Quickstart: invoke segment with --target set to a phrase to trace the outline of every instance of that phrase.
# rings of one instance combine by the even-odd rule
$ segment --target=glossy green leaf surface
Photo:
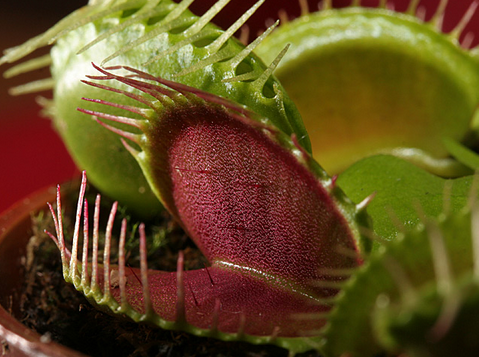
[[[375,196],[368,207],[368,212],[373,220],[374,232],[380,237],[387,240],[393,240],[403,227],[412,227],[418,224],[420,219],[419,215],[421,211],[427,216],[436,218],[442,211],[444,205],[448,205],[453,212],[463,208],[468,199],[473,181],[472,175],[456,179],[445,179],[435,176],[412,164],[397,157],[386,155],[379,155],[359,161],[338,177],[338,184],[353,201],[359,202],[375,192]]]

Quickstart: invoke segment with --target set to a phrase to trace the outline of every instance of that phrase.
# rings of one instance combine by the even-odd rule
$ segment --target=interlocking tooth
[[[110,256],[113,226],[118,206],[118,202],[114,202],[112,206],[107,224],[105,236],[104,249],[103,262],[104,278],[103,295],[102,302],[108,302],[112,300],[111,293],[111,288],[110,271]]]
[[[477,1],[472,2],[469,7],[453,30],[449,33],[449,36],[458,40],[460,36],[465,28],[469,23],[476,11],[479,5],[479,1],[475,0]]]
[[[421,20],[421,21],[426,22],[426,14],[427,14],[425,6],[418,6],[417,10],[416,11],[416,17]]]
[[[212,7],[191,26],[184,32],[186,37],[188,37],[198,32],[211,21],[213,17],[217,15],[231,0],[220,0],[215,3]]]
[[[42,34],[39,35],[32,38],[21,45],[5,50],[4,55],[0,60],[0,64],[9,63],[16,61],[29,54],[39,48],[47,45],[54,36],[65,28],[71,26],[71,23],[77,23],[95,9],[95,7],[86,6],[75,11],[60,21],[51,28]]]
[[[376,191],[368,196],[362,201],[358,204],[356,206],[357,212],[361,212],[365,210],[367,207],[372,201],[376,195]]]
[[[70,273],[71,279],[75,287],[81,286],[81,278],[78,271],[77,267],[78,259],[78,250],[80,230],[80,226],[83,209],[84,198],[86,190],[86,175],[84,174],[82,178],[82,182],[80,188],[80,192],[78,201],[77,206],[74,230],[72,246],[70,262]]]
[[[431,249],[433,265],[437,283],[437,288],[438,292],[443,298],[443,304],[439,315],[434,325],[429,332],[429,336],[434,342],[438,341],[444,337],[451,327],[460,309],[462,299],[458,290],[454,291],[454,280],[450,257],[449,257],[445,241],[439,227],[433,223],[426,226]]]
[[[14,87],[9,89],[9,94],[13,96],[38,92],[49,90],[53,89],[55,84],[53,78],[47,78],[35,81],[34,81],[21,85]]]
[[[208,30],[201,31],[180,41],[174,45],[169,47],[143,64],[143,66],[147,66],[160,59],[179,50],[181,48],[185,46],[193,43],[200,40],[206,39],[210,37],[216,36],[219,32],[218,30],[206,29]]]
[[[416,290],[406,272],[400,263],[393,257],[389,255],[385,255],[382,260],[383,265],[389,273],[395,284],[400,294],[401,298],[405,305],[410,305],[416,300],[417,294]]]
[[[173,75],[174,78],[179,77],[195,72],[215,63],[219,62],[232,57],[231,51],[225,47],[224,49],[214,53],[202,60],[192,65]]]
[[[440,2],[435,12],[429,22],[434,25],[435,25],[437,29],[441,30],[442,28],[442,24],[446,6],[447,6],[448,2],[448,0],[440,0]]]
[[[142,116],[146,119],[149,119],[149,117],[143,108],[132,106],[119,104],[115,102],[110,102],[98,99],[84,98],[81,99],[86,101],[100,104],[125,110],[130,112],[134,114],[138,114]],[[137,128],[142,130],[142,125],[143,121],[127,117],[114,115],[104,114],[103,118],[123,123]],[[108,115],[108,118],[104,117]]]
[[[180,251],[178,256],[177,265],[177,290],[176,313],[176,323],[181,324],[186,323],[186,311],[185,296],[184,273],[184,255],[183,251]]]
[[[122,90],[112,87],[107,86],[92,82],[82,80],[82,82],[88,85],[113,92],[125,95],[126,96],[139,102],[144,104],[154,110],[158,109],[157,108],[157,104],[156,106],[152,101],[145,98],[139,95]]]
[[[125,217],[122,221],[121,230],[118,249],[119,249],[118,267],[119,277],[119,281],[121,308],[124,312],[128,308],[129,304],[127,300],[126,289],[126,283],[127,283],[125,267],[126,265],[125,251],[126,235],[126,231],[127,221]]]
[[[32,59],[12,67],[3,73],[4,78],[11,78],[18,75],[28,72],[36,70],[50,66],[52,62],[51,55],[47,53],[46,55]]]
[[[409,14],[414,16],[416,13],[419,3],[420,0],[411,0],[405,13]]]
[[[99,117],[103,118],[104,116],[108,121],[107,114],[93,111],[91,111],[79,108],[78,110],[86,114],[92,115],[92,118],[98,122],[101,125],[112,132],[125,138],[139,145],[140,145],[142,135],[136,134],[116,128],[101,121],[97,118]]]
[[[332,0],[323,0],[322,5],[322,10],[325,10],[332,9]]]
[[[289,17],[287,11],[283,9],[280,9],[278,12],[278,16],[279,20],[283,25],[289,22]]]
[[[88,202],[86,198],[84,201],[84,207],[83,218],[84,216],[83,231],[84,235],[83,236],[82,260],[81,279],[81,285],[85,290],[89,285],[88,259],[89,257],[88,252],[89,254],[89,225],[88,206]]]
[[[301,16],[305,16],[309,14],[310,12],[308,2],[307,0],[299,0],[299,3]]]
[[[437,283],[439,294],[447,295],[451,293],[453,285],[453,273],[451,267],[451,263],[443,236],[438,226],[434,224],[430,223],[426,224],[427,236],[429,239],[433,265]]]
[[[240,32],[239,41],[245,46],[247,46],[249,42],[249,38],[250,30],[249,26],[246,24],[241,27]]]
[[[144,316],[149,317],[153,315],[154,311],[151,300],[150,290],[148,278],[147,250],[146,245],[146,239],[145,226],[142,222],[139,227],[140,239],[140,260],[141,280],[143,291],[143,299],[145,312]]]
[[[187,24],[191,23],[191,19],[185,18],[187,19],[179,19],[168,22],[161,26],[156,27],[151,31],[124,46],[120,49],[107,57],[101,62],[101,66],[105,65],[112,60],[125,53],[156,37],[177,27]],[[153,62],[153,60],[149,60],[145,65]]]
[[[90,286],[90,292],[94,297],[98,296],[99,291],[99,287],[98,283],[99,279],[98,259],[99,241],[99,228],[100,212],[100,208],[101,196],[98,194],[96,197],[95,204],[93,226],[93,237],[92,260],[92,274]]]
[[[279,63],[286,53],[290,46],[290,44],[289,44],[285,46],[285,47],[272,62],[260,76],[255,80],[255,84],[260,88],[262,89],[278,65]]]
[[[117,57],[148,41],[158,36],[163,33],[171,30],[177,27],[189,24],[192,20],[190,19],[177,19],[191,4],[194,0],[184,0],[178,4],[176,8],[163,19],[154,29],[144,35],[133,41],[129,43],[125,46],[111,55],[104,59],[101,64],[102,66]],[[155,60],[152,60],[146,63],[149,64]]]
[[[462,45],[463,48],[467,49],[471,49],[472,47],[472,45],[475,39],[475,34],[472,32],[468,32],[464,37],[464,38],[461,45]]]
[[[129,26],[139,22],[147,18],[156,16],[161,14],[165,9],[161,9],[153,10],[154,6],[156,6],[161,0],[156,3],[150,2],[141,9],[129,19],[115,26],[97,37],[79,50],[76,54],[79,55],[105,39],[123,30]]]
[[[102,11],[100,11],[90,16],[85,16],[85,14],[81,14],[80,18],[78,20],[74,21],[69,20],[69,26],[66,26],[50,38],[47,44],[50,45],[56,42],[59,38],[76,29],[82,26],[100,19],[104,18],[113,14],[119,12],[135,8],[142,1],[134,0],[135,1],[126,2],[119,5],[114,6]]]
[[[266,0],[259,0],[239,18],[223,33],[214,41],[208,47],[212,52],[216,52],[223,46],[225,42],[229,39],[237,32],[239,28],[245,24],[245,23],[256,11],[264,2]]]
[[[230,64],[232,68],[236,68],[249,54],[253,52],[256,47],[279,25],[279,20],[278,20],[264,32],[261,36],[257,37],[254,41],[247,46],[240,52],[230,60]],[[229,78],[231,79],[225,79],[222,81],[228,81],[233,78]]]

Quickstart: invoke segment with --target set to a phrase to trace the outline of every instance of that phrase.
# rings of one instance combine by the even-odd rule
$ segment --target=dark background
[[[20,77],[7,80],[0,77],[0,212],[32,192],[46,186],[59,183],[79,174],[51,126],[49,120],[39,117],[38,112],[39,108],[34,99],[39,94],[13,97],[8,94],[8,88],[26,82],[26,77]],[[75,9],[86,4],[87,0],[2,0],[0,7],[0,50],[17,45],[47,29],[57,21]],[[293,17],[299,16],[300,10],[297,0],[267,0],[248,22],[251,28],[251,39],[261,29],[265,28],[265,22],[268,18],[276,20],[278,11],[283,8]],[[256,0],[231,0],[230,4],[218,15],[214,22],[225,28],[243,12],[253,4]],[[450,0],[446,11],[445,30],[449,31],[472,2],[472,0]],[[217,0],[196,0],[192,7],[193,11],[200,15]],[[429,16],[437,6],[439,0],[424,0],[420,3],[427,8]],[[467,29],[479,34],[479,15],[475,14]],[[410,0],[389,0],[389,4],[394,4],[399,11],[404,11]],[[332,1],[335,8],[349,5],[349,0]],[[362,0],[363,5],[375,6],[379,0]],[[309,2],[311,10],[317,9],[317,0]],[[49,76],[46,71],[38,74],[40,78]],[[11,65],[5,65],[0,69],[1,73]],[[50,97],[50,93],[42,93],[43,96]],[[479,38],[473,42],[477,45]]]

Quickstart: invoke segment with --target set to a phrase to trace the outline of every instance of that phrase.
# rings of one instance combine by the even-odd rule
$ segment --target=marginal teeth
[[[479,5],[479,1],[474,1],[469,7],[454,29],[450,32],[450,35],[458,40],[465,28],[469,23],[476,11]]]
[[[411,0],[411,1],[406,12],[407,13],[413,16],[415,15],[417,10],[418,6],[420,0]]]

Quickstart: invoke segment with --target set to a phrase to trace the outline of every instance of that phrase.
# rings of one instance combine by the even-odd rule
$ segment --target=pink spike
[[[77,108],[77,110],[86,114],[98,117],[100,117],[107,120],[113,121],[131,126],[140,129],[142,128],[141,121],[127,117],[108,114],[109,113],[104,113],[81,108]],[[86,98],[81,98],[84,100],[105,104],[100,99],[99,101]]]
[[[149,315],[153,313],[153,309],[150,296],[148,277],[147,255],[146,240],[145,226],[142,222],[139,227],[140,237],[140,258],[141,276],[141,280],[143,291],[144,303],[145,315]]]
[[[456,27],[450,32],[458,37],[459,37],[472,18],[476,11],[479,5],[479,1],[477,0],[473,2],[472,2],[467,10],[456,26]]]
[[[121,82],[127,84],[152,96],[161,101],[164,101],[166,96],[172,99],[174,99],[176,95],[176,92],[170,90],[162,87],[133,79],[132,76],[128,76],[124,77],[116,77]]]
[[[51,233],[45,229],[44,232],[45,233],[52,239],[57,246],[57,248],[61,249],[60,248],[60,247],[58,239]]]
[[[83,98],[81,99],[86,101],[100,104],[125,110],[130,112],[136,114],[143,116],[145,119],[149,119],[149,118],[141,108],[133,106],[120,104],[118,103],[106,101],[98,99],[96,99],[81,97]],[[134,119],[130,118],[126,118],[130,120],[128,120],[128,124],[140,128],[140,125],[141,121]],[[121,117],[119,116],[119,118],[123,118]]]
[[[126,235],[127,221],[125,217],[122,221],[120,237],[119,242],[119,260],[118,264],[120,293],[121,303],[121,308],[126,307],[128,303],[126,293],[126,282],[127,282],[125,270],[125,247]]]
[[[374,198],[376,196],[377,192],[374,192],[368,196],[356,206],[358,210],[358,211],[362,211],[362,210],[366,209],[366,208],[371,202]]]
[[[104,269],[103,267],[104,273],[104,299],[109,300],[111,295],[110,286],[111,286],[110,275],[111,271],[110,270],[110,255],[111,247],[112,231],[118,205],[118,201],[115,201],[112,206],[107,224],[104,247],[104,254],[103,261]]]
[[[205,100],[221,105],[245,115],[253,115],[248,109],[228,100],[207,92],[201,90],[196,88],[192,87],[176,82],[167,80],[159,77],[155,77],[149,74],[133,68],[127,66],[123,66],[122,68],[131,72],[136,73],[138,77],[146,80],[150,80],[155,81],[168,87],[173,89],[178,92],[184,95],[193,94]],[[145,83],[145,85],[151,85]]]
[[[331,177],[331,182],[330,186],[331,190],[335,189],[337,187],[337,183],[338,175],[335,175]]]
[[[78,255],[79,233],[80,229],[81,219],[83,208],[83,203],[86,190],[87,182],[86,172],[84,170],[82,173],[82,178],[80,188],[79,198],[78,198],[76,214],[72,247],[72,256],[70,260],[70,276],[74,282],[78,272],[77,269],[78,260],[77,259]]]
[[[58,221],[52,205],[48,202],[47,204],[51,213],[54,223],[55,229],[58,235],[59,230]],[[45,230],[45,234],[46,232],[54,241],[59,249],[61,250],[61,248],[59,240],[49,232]]]
[[[98,76],[90,75],[86,75],[87,78],[94,80],[111,80],[115,78],[112,76]]]
[[[102,114],[100,113],[91,112],[93,116],[94,119],[101,125],[112,132],[136,143],[139,145],[140,143],[140,135],[131,133],[114,127],[110,125],[104,123],[97,118],[97,114]],[[90,114],[89,111],[83,110],[79,110],[87,114]]]
[[[101,197],[99,193],[96,197],[95,204],[94,216],[93,239],[92,265],[92,271],[91,290],[95,289],[98,285],[99,278],[98,273],[98,259],[99,237],[99,225],[100,205]]]
[[[133,93],[122,90],[104,85],[103,85],[96,83],[83,80],[81,82],[94,87],[121,94],[133,99],[146,105],[153,109],[155,109],[156,108],[150,100],[148,100],[141,96]]]
[[[464,37],[463,41],[462,42],[462,47],[466,49],[470,49],[474,41],[475,37],[475,36],[474,32],[468,32]]]
[[[64,266],[65,267],[66,266],[65,253],[65,243],[63,229],[63,218],[62,214],[61,197],[60,187],[61,186],[57,185],[57,212],[58,226],[58,230],[57,234],[61,249],[61,259]]]
[[[83,240],[82,263],[82,272],[81,285],[86,287],[89,281],[88,264],[89,235],[89,227],[88,206],[88,202],[85,198],[84,205],[84,223],[83,228],[84,236]]]
[[[176,319],[176,323],[181,323],[186,322],[185,294],[184,279],[184,255],[183,251],[180,251],[178,256],[177,265],[177,301],[176,312],[177,310]]]
[[[120,138],[121,141],[124,146],[130,153],[133,157],[137,157],[137,156],[139,153],[139,151],[135,149],[131,146],[122,138]]]
[[[159,93],[165,95],[171,98],[175,95],[175,93],[167,89],[156,86],[146,83],[132,79],[128,77],[123,76],[119,76],[104,70],[92,63],[93,67],[99,71],[107,76],[105,79],[115,79],[123,83],[138,89],[139,90],[151,95],[161,101],[165,99],[157,94]],[[110,70],[114,70],[124,68],[122,67],[109,67]]]

